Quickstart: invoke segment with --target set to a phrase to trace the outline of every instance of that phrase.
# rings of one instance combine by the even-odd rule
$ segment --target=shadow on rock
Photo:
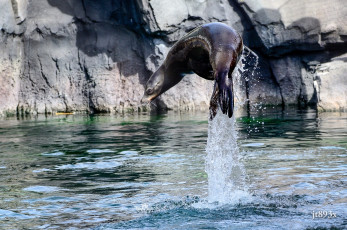
[[[107,55],[114,62],[116,62],[122,75],[127,76],[134,75],[138,72],[139,66],[143,66],[145,55],[151,53],[152,46],[150,41],[143,37],[141,32],[140,21],[138,17],[137,6],[134,0],[127,1],[107,0],[96,1],[88,0],[77,1],[67,0],[47,0],[50,5],[59,9],[62,13],[70,15],[74,17],[74,23],[77,27],[76,38],[76,47],[89,57],[94,57],[100,55]],[[145,80],[140,78],[141,84],[145,84]]]
[[[286,26],[279,11],[277,10],[264,8],[253,14],[251,20],[263,44],[263,52],[270,56],[281,56],[285,54],[297,51],[316,51],[323,50],[324,48],[321,43],[320,37],[321,29],[320,21],[316,18],[310,17],[304,17],[294,21],[289,25]]]

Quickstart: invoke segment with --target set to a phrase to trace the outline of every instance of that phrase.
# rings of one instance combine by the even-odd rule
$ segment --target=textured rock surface
[[[332,58],[331,62],[322,63],[317,69],[317,88],[319,92],[319,109],[325,111],[337,110],[338,111],[347,111],[347,63],[347,55],[345,54],[340,56]]]
[[[280,55],[299,50],[309,51],[314,50],[321,50],[330,45],[336,46],[345,43],[347,39],[347,23],[346,19],[347,11],[345,0],[333,0],[329,1],[319,0],[307,0],[303,1],[295,0],[239,0],[239,2],[254,26],[261,41],[265,52],[271,55]]]
[[[21,68],[21,62],[22,44],[20,40],[21,39],[0,35],[0,50],[5,51],[7,55],[2,55],[0,58],[0,116],[2,113],[11,114],[15,114],[17,107],[19,99],[19,92]]]
[[[345,101],[342,96],[329,99],[328,92],[333,91],[335,86],[341,91],[347,91],[346,76],[343,72],[342,64],[337,64],[335,60],[332,65],[336,65],[336,69],[332,68],[331,72],[326,71],[327,76],[336,76],[328,81],[319,81],[319,69],[320,63],[330,63],[335,57],[347,52],[347,38],[346,34],[347,28],[347,8],[344,0],[334,0],[330,1],[316,0],[301,1],[295,0],[239,0],[238,2],[247,16],[248,21],[254,26],[258,40],[258,43],[253,44],[251,40],[248,45],[254,47],[263,54],[265,55],[271,66],[270,71],[276,82],[275,87],[266,93],[262,98],[266,101],[270,101],[269,92],[274,93],[278,89],[282,98],[283,105],[297,105],[301,106],[316,105],[327,110],[346,110]],[[262,86],[256,92],[260,92],[266,87]],[[321,95],[323,92],[319,89],[325,89],[325,96]],[[266,65],[260,67],[264,70]],[[253,87],[252,82],[249,87]]]
[[[236,1],[222,0],[218,1],[210,0],[131,0],[127,1],[111,0],[0,0],[0,105],[0,114],[27,113],[48,113],[62,111],[112,112],[142,108],[139,104],[146,80],[162,62],[173,43],[186,33],[197,26],[207,22],[218,21],[229,24],[241,33],[246,44],[258,53],[259,59],[247,58],[246,70],[244,74],[236,79],[237,101],[247,101],[251,104],[284,105],[314,105],[318,103],[320,108],[327,110],[342,110],[346,108],[346,93],[345,60],[343,54],[347,52],[347,10],[343,0],[335,0],[327,2],[314,0],[303,1],[295,0],[244,0]],[[160,108],[173,109],[204,109],[208,108],[213,82],[205,80],[194,75],[189,75],[181,82],[158,99],[152,109]],[[331,100],[332,91],[340,92]]]
[[[17,26],[23,21],[22,11],[19,11],[17,6],[14,12],[11,1],[0,1],[0,30],[0,47],[1,51],[0,56],[0,114],[15,114],[19,99],[20,78],[23,58],[23,42],[19,35],[23,32],[21,26]]]
[[[86,1],[69,1],[37,0],[29,3],[26,27],[26,31],[24,35],[25,58],[21,83],[19,110],[25,112],[35,112],[42,113],[47,112],[72,110],[96,112],[110,112],[136,106],[142,95],[144,80],[148,75],[143,60],[143,48],[149,45],[115,19],[115,22],[109,21],[113,11],[122,6],[116,4],[110,5]]]

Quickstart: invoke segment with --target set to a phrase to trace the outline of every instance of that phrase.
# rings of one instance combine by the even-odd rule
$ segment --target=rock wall
[[[112,112],[128,110],[149,109],[149,107],[141,107],[139,103],[142,96],[145,82],[164,59],[166,54],[175,41],[195,27],[204,23],[217,21],[229,24],[242,34],[245,44],[254,50],[259,56],[258,60],[247,60],[247,70],[238,80],[238,100],[246,101],[250,104],[316,106],[323,110],[347,110],[347,99],[346,61],[347,45],[347,10],[343,0],[333,0],[328,2],[320,0],[235,0],[126,0],[0,0],[0,101],[0,114],[51,113],[58,111]],[[156,100],[150,109],[207,109],[213,82],[205,80],[195,75],[188,75],[183,81]]]

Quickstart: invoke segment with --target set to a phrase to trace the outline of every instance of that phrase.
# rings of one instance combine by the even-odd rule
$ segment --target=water
[[[313,111],[278,111],[267,108],[248,116],[240,115],[232,125],[237,129],[238,138],[227,136],[238,143],[231,143],[237,150],[231,157],[243,173],[234,173],[232,188],[239,188],[239,192],[226,189],[224,202],[212,202],[218,199],[211,195],[205,165],[206,149],[208,149],[208,113],[171,113],[157,115],[85,116],[81,115],[25,118],[21,119],[9,118],[0,120],[0,229],[277,229],[321,229],[328,228],[343,229],[346,224],[346,197],[347,113],[323,113],[318,115]],[[312,216],[320,211],[328,211],[326,218]],[[222,181],[229,180],[221,177]]]
[[[214,119],[209,122],[207,144],[206,150],[207,154],[205,162],[208,179],[208,202],[216,202],[219,204],[231,204],[240,202],[240,199],[245,199],[245,197],[250,197],[245,180],[245,169],[240,159],[239,150],[237,142],[237,129],[234,115],[230,120],[227,115],[222,114],[221,110],[219,109]]]

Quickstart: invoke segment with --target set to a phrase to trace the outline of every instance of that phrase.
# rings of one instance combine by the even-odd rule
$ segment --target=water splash
[[[246,174],[244,166],[240,160],[239,148],[237,142],[238,134],[235,115],[231,118],[223,114],[219,107],[214,119],[209,121],[207,145],[206,150],[207,153],[205,169],[208,175],[208,202],[218,202],[219,204],[234,203],[238,203],[242,201],[251,201],[251,196],[248,192],[248,187],[246,183]],[[250,79],[244,79],[245,74],[248,70],[244,63],[252,56],[254,62],[254,66],[258,66],[258,56],[247,47],[243,48],[248,52],[244,52],[233,73],[234,86],[238,86],[235,93],[236,98],[234,111],[236,111],[248,102],[248,95],[246,92],[246,86],[242,83]],[[254,67],[251,73],[253,76],[255,68]]]
[[[245,83],[247,95],[247,99],[248,103],[247,108],[248,112],[259,112],[264,111],[268,108],[262,103],[263,102],[254,96],[256,95],[251,95],[250,91],[257,92],[263,90],[263,86],[261,84],[262,80],[261,79],[262,74],[261,73],[259,65],[260,64],[260,60],[259,56],[248,47],[244,45],[243,49],[243,53],[241,59],[243,69],[241,74],[243,79],[245,80]],[[253,131],[257,132],[257,130],[250,130],[251,132]]]
[[[244,45],[243,48],[243,52],[241,58],[241,72],[249,76],[245,76],[246,80],[246,81],[251,80],[248,78],[252,78],[256,77],[255,74],[259,64],[259,56],[253,51],[248,47]],[[256,82],[259,82],[259,78],[258,81]]]
[[[246,46],[243,47],[243,52],[237,65],[232,74],[233,75],[234,87],[235,104],[238,104],[238,108],[243,108],[246,104],[249,110],[250,87],[254,87],[259,81],[259,75],[255,73],[258,70],[259,58],[256,53],[255,53],[250,49]]]
[[[207,154],[206,159],[206,171],[208,175],[208,202],[217,202],[221,204],[232,203],[236,203],[242,201],[245,197],[249,197],[248,188],[246,185],[245,175],[245,170],[243,165],[240,161],[239,148],[237,144],[238,132],[237,130],[235,116],[229,118],[219,109],[215,117],[212,121],[209,121],[207,145],[206,150]]]

